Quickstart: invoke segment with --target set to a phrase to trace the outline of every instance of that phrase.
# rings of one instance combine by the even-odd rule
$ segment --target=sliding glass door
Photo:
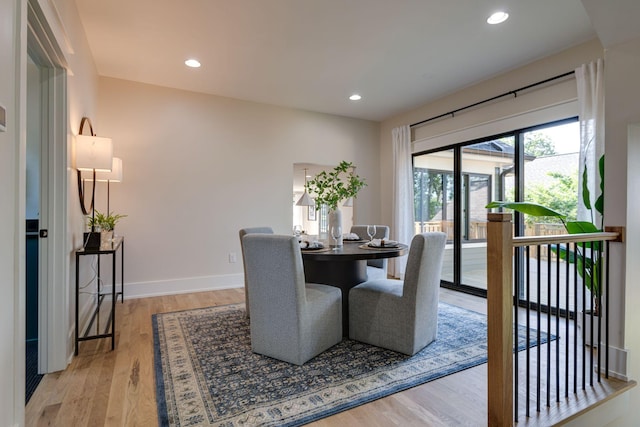
[[[492,200],[523,200],[554,206],[561,211],[570,210],[577,197],[573,183],[577,183],[578,130],[576,118],[512,132],[425,153],[414,154],[415,232],[442,231],[448,235],[442,277],[444,286],[479,295],[486,295],[486,248],[487,204]],[[517,215],[514,219],[514,231],[515,235],[557,233],[562,225],[535,218],[523,219]]]

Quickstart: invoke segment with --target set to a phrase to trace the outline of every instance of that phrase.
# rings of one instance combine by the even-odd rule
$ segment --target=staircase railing
[[[621,241],[621,232],[610,232],[548,236],[513,237],[511,214],[489,212],[487,232],[488,382],[488,426],[508,426],[518,421],[519,407],[523,406],[526,416],[530,416],[530,408],[534,403],[538,412],[542,404],[561,403],[562,398],[593,385],[595,370],[597,382],[603,376],[608,377],[609,363],[609,321],[608,296],[609,276],[607,259],[610,241]],[[586,289],[585,279],[588,275],[587,284],[594,283],[600,286],[599,298],[593,299]],[[535,253],[540,253],[540,247],[545,247],[550,256],[542,263],[539,257],[531,257],[531,248],[536,248]],[[585,313],[600,308],[600,315],[587,317]],[[525,350],[514,352],[514,342]],[[580,331],[575,320],[582,321]]]

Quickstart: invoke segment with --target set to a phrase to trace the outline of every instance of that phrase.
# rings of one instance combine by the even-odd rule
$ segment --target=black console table
[[[111,349],[115,350],[115,334],[116,326],[115,322],[116,318],[115,313],[117,300],[119,295],[124,301],[124,236],[118,236],[108,242],[102,243],[100,247],[95,249],[85,248],[80,249],[75,252],[76,258],[76,281],[75,334],[75,355],[78,355],[79,345],[80,341],[111,337]],[[79,298],[80,294],[79,271],[80,257],[89,255],[97,256],[97,265],[96,276],[97,296],[94,309],[88,324],[84,332],[80,335],[79,312]],[[112,284],[110,291],[106,285],[103,289],[101,282],[100,259],[102,255],[112,256]],[[116,292],[116,267],[117,259],[116,254],[120,249],[120,275],[122,286],[121,292]],[[110,307],[107,306],[103,307],[103,302],[107,296],[111,296],[111,302]],[[106,317],[107,321],[101,324],[101,320]]]

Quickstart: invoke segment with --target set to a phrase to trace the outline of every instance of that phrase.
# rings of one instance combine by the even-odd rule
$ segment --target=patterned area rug
[[[350,340],[345,340],[301,366],[294,365],[252,353],[248,320],[244,316],[244,306],[240,304],[153,315],[158,415],[161,426],[288,426],[301,425],[486,362],[486,316],[441,302],[439,307],[438,334],[437,340],[412,357]],[[525,338],[520,338],[518,348],[525,349]]]

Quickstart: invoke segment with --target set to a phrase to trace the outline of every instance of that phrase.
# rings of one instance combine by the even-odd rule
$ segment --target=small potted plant
[[[114,214],[112,211],[107,214],[102,213],[96,210],[95,212],[95,216],[89,219],[89,226],[93,229],[98,229],[101,234],[101,243],[110,242],[113,238],[113,232],[116,224],[123,218],[127,216],[122,214]]]

